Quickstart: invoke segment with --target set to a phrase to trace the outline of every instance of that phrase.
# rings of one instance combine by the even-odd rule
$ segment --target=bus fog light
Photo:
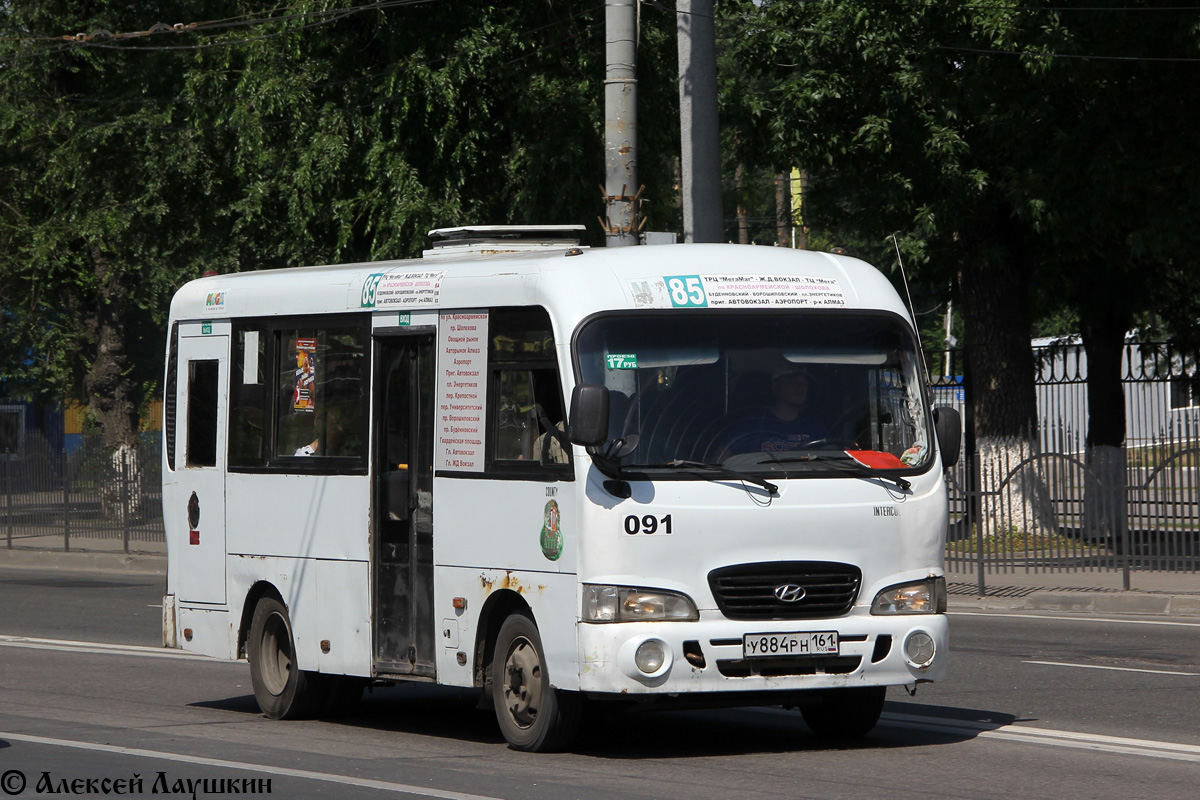
[[[927,633],[923,631],[914,631],[907,636],[904,645],[904,650],[907,663],[912,667],[919,669],[924,669],[930,666],[934,659],[936,648],[933,638]]]
[[[635,663],[639,670],[648,675],[653,675],[661,670],[665,662],[666,657],[663,643],[655,639],[648,639],[640,644],[635,651]]]
[[[660,686],[668,680],[674,663],[674,656],[672,648],[666,641],[656,635],[632,637],[624,641],[618,649],[616,661],[622,673],[626,676],[646,686]]]

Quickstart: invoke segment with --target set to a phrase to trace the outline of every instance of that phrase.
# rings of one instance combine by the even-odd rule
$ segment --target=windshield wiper
[[[841,468],[856,475],[873,477],[894,483],[902,491],[909,489],[911,485],[909,481],[902,477],[889,474],[882,470],[868,466],[847,455],[833,455],[819,452],[810,454],[786,456],[781,457],[771,454],[770,463],[818,462]]]
[[[664,464],[646,465],[638,465],[644,468],[665,468],[669,467],[705,470],[717,473],[734,479],[752,483],[765,489],[770,494],[778,494],[778,485],[754,475],[717,464],[679,459]]]

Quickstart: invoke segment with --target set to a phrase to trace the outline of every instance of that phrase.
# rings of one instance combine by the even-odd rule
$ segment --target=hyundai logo
[[[785,584],[776,587],[773,592],[774,596],[782,602],[789,603],[793,603],[798,602],[806,596],[806,591],[804,587],[796,584]]]

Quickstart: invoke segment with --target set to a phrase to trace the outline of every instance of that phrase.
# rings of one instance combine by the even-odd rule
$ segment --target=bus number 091
[[[630,515],[625,518],[624,527],[626,534],[635,535],[640,533],[653,534],[661,532],[665,534],[672,534],[672,518],[669,514],[660,518],[650,515],[641,516]]]

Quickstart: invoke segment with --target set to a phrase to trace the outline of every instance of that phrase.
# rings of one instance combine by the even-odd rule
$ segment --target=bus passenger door
[[[220,335],[184,336],[180,337],[178,355],[177,403],[180,435],[176,439],[176,459],[180,507],[164,510],[179,522],[165,527],[184,540],[172,542],[170,553],[182,555],[186,567],[175,572],[176,582],[172,589],[181,602],[223,604],[226,599],[226,530],[225,507],[226,429],[228,397],[229,337]]]
[[[432,334],[376,339],[375,407],[373,496],[374,586],[374,655],[377,674],[435,676],[435,646],[433,618],[433,443],[434,439],[433,390],[435,360]]]

